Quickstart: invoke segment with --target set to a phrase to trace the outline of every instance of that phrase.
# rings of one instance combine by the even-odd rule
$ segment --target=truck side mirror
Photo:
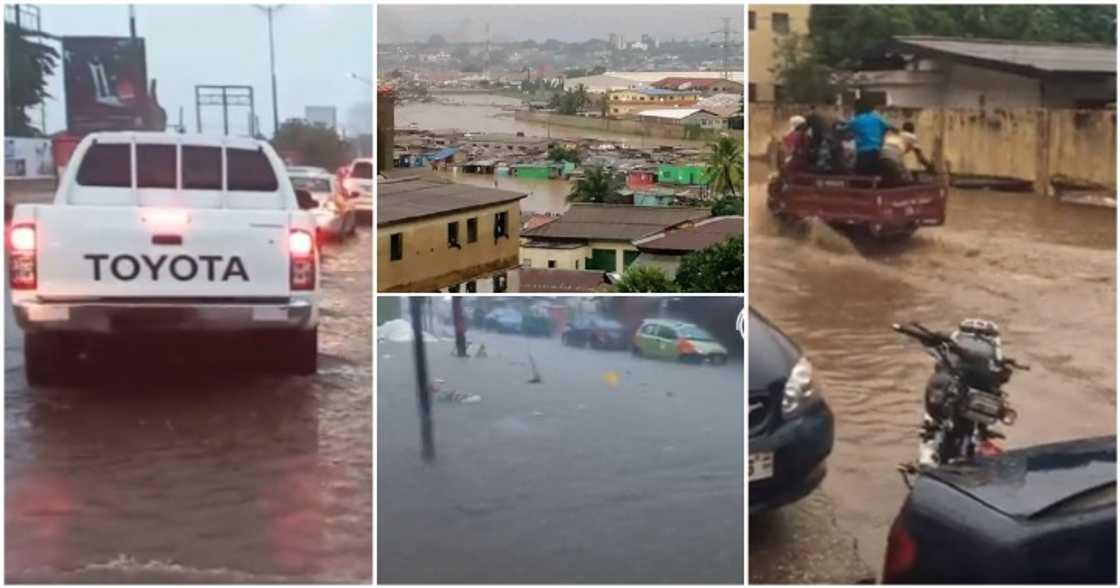
[[[318,201],[314,199],[309,191],[301,189],[297,189],[295,192],[298,207],[302,210],[309,210],[317,208],[319,205]]]

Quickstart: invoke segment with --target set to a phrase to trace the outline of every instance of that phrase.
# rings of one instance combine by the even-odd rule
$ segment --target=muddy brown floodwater
[[[357,236],[342,244],[329,244],[324,248],[319,373],[310,377],[273,376],[244,370],[247,360],[262,360],[251,350],[212,340],[200,346],[177,337],[149,349],[105,350],[104,360],[83,368],[91,386],[78,389],[38,389],[29,387],[23,375],[22,336],[7,305],[5,396],[5,577],[7,582],[63,583],[169,583],[368,582],[372,575],[372,474],[371,231],[360,228]]]
[[[1001,324],[1006,353],[1031,364],[1032,371],[1017,373],[1007,387],[1020,418],[1014,427],[1005,427],[1008,448],[1115,432],[1116,325],[1115,208],[1065,204],[1035,195],[952,189],[945,227],[921,229],[909,242],[889,249],[861,250],[825,226],[810,225],[807,230],[791,230],[776,223],[765,209],[767,166],[750,165],[750,303],[801,344],[813,362],[825,396],[836,415],[836,440],[824,486],[809,500],[775,512],[764,525],[751,524],[750,581],[798,581],[780,575],[781,561],[818,546],[772,541],[755,533],[780,533],[785,519],[795,529],[810,511],[820,511],[819,524],[855,541],[860,559],[875,574],[881,569],[888,528],[907,493],[894,465],[915,459],[924,385],[933,363],[918,345],[890,330],[891,323],[916,320],[936,329],[951,330],[963,317],[985,317]],[[831,579],[852,579],[839,569]],[[827,571],[816,580],[830,581]]]

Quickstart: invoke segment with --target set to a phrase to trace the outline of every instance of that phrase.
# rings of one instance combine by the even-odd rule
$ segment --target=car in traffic
[[[356,213],[350,200],[341,191],[335,175],[322,168],[302,166],[289,166],[286,171],[295,190],[305,190],[317,203],[317,207],[311,210],[316,220],[318,234],[323,237],[334,239],[341,239],[353,234],[357,225]]]
[[[1116,585],[1117,560],[1116,491],[1117,441],[1115,435],[1095,438],[1060,442],[1006,451],[998,455],[978,457],[967,462],[921,469],[911,482],[911,491],[890,529],[882,577],[884,583],[955,584],[1091,584]]]
[[[372,219],[373,199],[373,163],[371,158],[359,158],[352,161],[347,169],[343,183],[344,192],[350,197],[356,212],[365,220]]]
[[[660,359],[667,359],[691,363],[701,363],[724,364],[728,358],[728,350],[704,329],[694,324],[681,321],[662,319],[644,319],[634,335],[632,343],[632,353],[637,356]]]
[[[624,325],[616,320],[596,314],[580,315],[567,324],[561,334],[561,340],[563,344],[577,347],[589,347],[593,349],[618,349],[625,350],[629,342],[628,332]]]
[[[754,513],[773,509],[796,501],[806,496],[819,486],[826,474],[826,460],[832,449],[834,438],[834,418],[814,377],[812,365],[798,346],[775,326],[751,307],[748,320],[749,353],[748,372],[748,456],[749,512]]]
[[[521,333],[524,319],[522,312],[516,309],[507,307],[500,307],[492,309],[485,314],[482,325],[484,329],[501,333],[516,334]]]
[[[78,145],[59,182],[53,205],[21,204],[14,208],[7,240],[11,297],[15,319],[24,333],[25,373],[31,386],[60,385],[90,351],[112,348],[116,339],[142,334],[192,333],[220,337],[247,332],[274,352],[275,365],[291,373],[308,374],[316,372],[320,299],[319,250],[315,239],[314,200],[298,197],[277,154],[267,142],[249,138],[146,132],[100,132],[87,135]]]

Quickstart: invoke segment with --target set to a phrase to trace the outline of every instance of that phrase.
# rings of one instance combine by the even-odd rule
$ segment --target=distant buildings
[[[445,182],[401,172],[393,179],[379,179],[377,207],[378,292],[500,292],[517,289],[509,280],[509,272],[518,266],[521,221],[519,202],[527,194]]]
[[[947,108],[1047,108],[1080,109],[1104,108],[1116,102],[1116,47],[1101,45],[1015,42],[943,37],[902,36],[894,38],[881,49],[872,63],[876,67],[854,73],[848,83],[859,90],[860,95],[877,104],[908,108],[942,107]]]
[[[685,107],[690,107],[700,99],[701,95],[700,91],[676,91],[647,87],[643,88],[611,91],[606,95],[608,116],[617,118],[636,113],[643,110]]]
[[[705,129],[721,130],[727,128],[726,119],[713,112],[696,108],[679,108],[677,109],[658,109],[638,111],[635,115],[638,119],[670,124],[699,127]]]
[[[772,70],[775,63],[775,52],[780,42],[792,34],[807,34],[810,9],[810,5],[765,5],[749,4],[748,25],[750,62],[749,67],[748,100],[752,102],[772,102],[781,97],[781,87],[774,84]]]
[[[743,84],[732,80],[716,78],[692,77],[666,77],[651,84],[651,87],[675,91],[691,91],[700,92],[702,96],[708,96],[716,94],[731,94],[742,95],[743,89]]]

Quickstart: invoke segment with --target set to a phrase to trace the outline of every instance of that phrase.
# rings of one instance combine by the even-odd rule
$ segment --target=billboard
[[[68,132],[79,135],[102,130],[134,130],[147,128],[152,109],[148,98],[145,47],[143,38],[81,36],[62,38],[64,86]]]
[[[4,174],[6,179],[20,178],[31,179],[39,179],[53,177],[55,173],[50,140],[37,138],[10,138],[5,138],[5,170]]]

